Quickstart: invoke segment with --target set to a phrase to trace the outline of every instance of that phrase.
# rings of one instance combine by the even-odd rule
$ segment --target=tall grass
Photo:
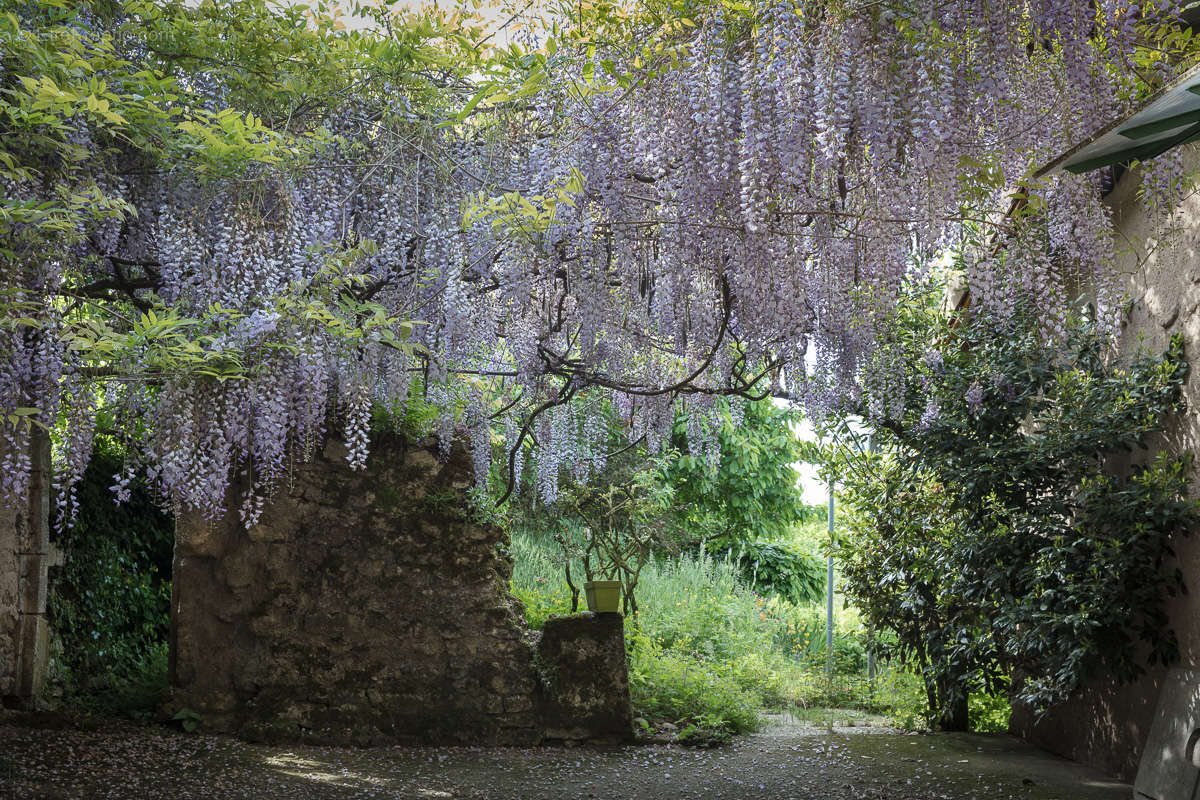
[[[643,570],[637,587],[638,613],[625,621],[632,696],[637,714],[650,722],[670,721],[705,742],[757,728],[762,711],[788,711],[815,722],[854,719],[859,712],[885,714],[899,728],[921,728],[928,725],[928,713],[919,676],[882,664],[874,677],[867,676],[867,634],[854,608],[837,608],[833,655],[827,660],[824,603],[797,604],[753,591],[736,561],[700,553],[651,561]],[[514,530],[510,550],[514,560],[512,591],[523,602],[529,626],[539,629],[549,616],[571,613],[571,594],[564,578],[562,559],[551,536],[538,530]],[[1008,721],[1005,697],[972,697],[972,724],[979,730],[1003,730]],[[577,586],[582,589],[582,567],[572,566]]]
[[[535,530],[517,529],[512,533],[509,551],[513,560],[512,591],[524,605],[527,624],[532,628],[539,629],[549,616],[571,614],[571,592],[566,582],[561,555],[551,536]],[[582,574],[580,564],[579,569],[571,574],[581,576],[575,584],[581,588]]]
[[[639,579],[638,614],[632,619],[631,682],[637,707],[649,715],[710,730],[744,731],[757,727],[758,711],[801,701],[795,693],[803,669],[777,649],[774,640],[775,621],[767,611],[767,601],[742,584],[739,567],[730,561],[702,554],[652,562]]]
[[[642,717],[729,734],[755,728],[761,710],[799,708],[832,703],[854,704],[861,693],[856,684],[866,660],[851,612],[841,612],[843,633],[835,640],[834,677],[826,676],[823,608],[816,604],[798,606],[775,597],[761,595],[748,586],[736,562],[704,553],[654,560],[643,569],[637,588],[638,613],[627,620],[626,629],[634,707]],[[550,615],[569,613],[571,596],[565,580],[560,557],[551,538],[536,531],[520,530],[513,533],[511,551],[514,558],[513,591],[524,604],[529,625],[539,628]],[[581,586],[582,575],[577,564],[573,573]]]

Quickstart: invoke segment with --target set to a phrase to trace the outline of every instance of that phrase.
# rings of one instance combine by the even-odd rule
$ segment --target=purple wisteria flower
[[[925,353],[923,359],[927,367],[935,374],[940,374],[944,368],[944,360],[940,351],[930,348]]]
[[[965,398],[970,412],[973,416],[978,416],[982,409],[983,395],[983,391],[979,382],[975,380],[968,388],[965,394]]]
[[[928,430],[934,422],[936,422],[940,414],[940,406],[935,398],[929,398],[924,411],[917,425],[917,429],[921,431]]]

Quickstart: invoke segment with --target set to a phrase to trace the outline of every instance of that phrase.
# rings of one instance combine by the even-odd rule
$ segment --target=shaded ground
[[[250,745],[223,737],[185,734],[158,727],[106,722],[102,730],[50,730],[0,725],[0,798],[82,799],[265,800],[368,798],[488,798],[492,800],[559,800],[564,797],[603,800],[776,800],[837,799],[900,800],[1051,800],[1124,800],[1132,794],[1128,785],[1109,782],[1087,768],[1055,758],[1006,736],[937,735],[923,736],[888,733],[876,728],[820,728],[778,724],[726,747],[701,751],[670,745],[635,746],[615,749],[382,748],[368,749]]]

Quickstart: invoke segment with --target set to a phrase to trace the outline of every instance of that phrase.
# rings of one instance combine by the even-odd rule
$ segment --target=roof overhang
[[[1080,173],[1116,164],[1148,160],[1176,146],[1200,139],[1200,66],[1196,66],[1154,95],[1135,112],[1103,129],[1092,137],[1063,154],[1039,171],[1042,176],[1062,170],[1074,173]]]

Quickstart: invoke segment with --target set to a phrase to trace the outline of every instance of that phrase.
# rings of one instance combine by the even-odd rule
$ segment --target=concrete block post
[[[1142,755],[1134,787],[1134,796],[1139,800],[1194,800],[1200,792],[1200,671],[1175,668],[1169,671],[1164,679],[1155,714]]]

